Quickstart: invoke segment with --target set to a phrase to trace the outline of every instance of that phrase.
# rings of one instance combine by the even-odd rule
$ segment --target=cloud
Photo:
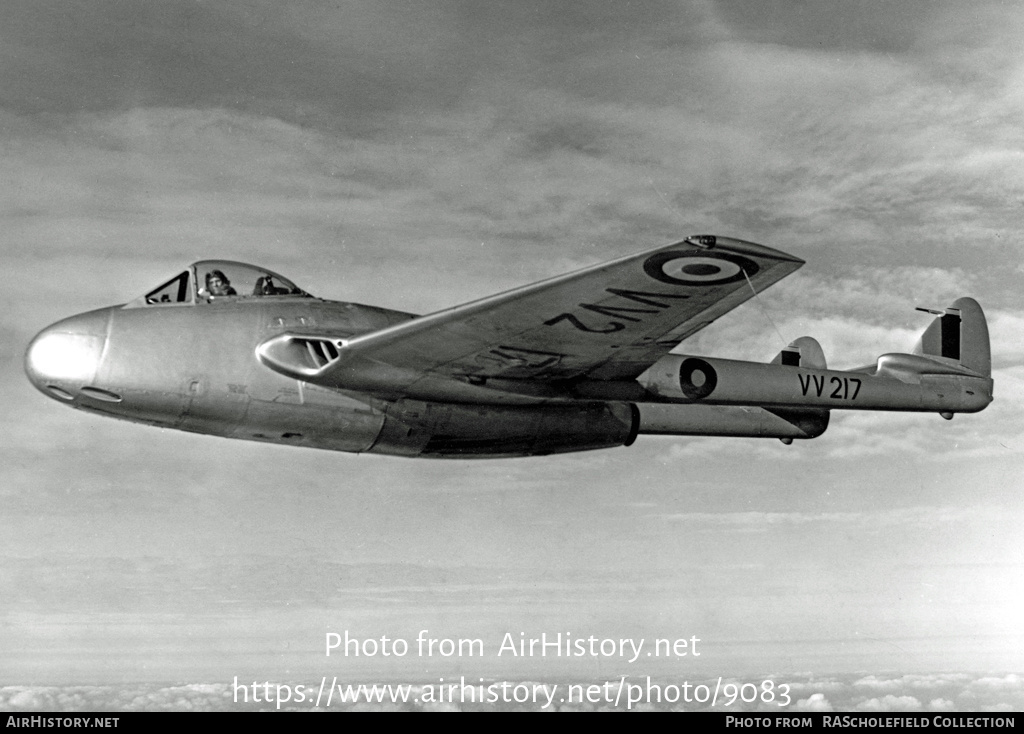
[[[993,515],[970,513],[978,498],[1015,486],[1021,449],[1019,209],[1024,183],[1018,142],[1024,71],[1017,50],[1022,17],[1003,3],[983,4],[967,25],[958,6],[905,5],[864,16],[843,4],[793,11],[781,3],[739,11],[729,2],[557,5],[545,3],[429,3],[400,11],[366,3],[168,2],[153,6],[108,0],[82,5],[46,0],[16,0],[4,8],[1,124],[6,174],[0,185],[0,265],[9,276],[0,327],[2,383],[10,398],[3,422],[4,547],[11,566],[2,589],[36,623],[38,609],[192,611],[217,604],[250,606],[257,621],[293,601],[317,608],[337,589],[333,574],[363,560],[423,558],[421,592],[449,587],[444,564],[480,559],[497,566],[513,554],[530,584],[558,558],[576,570],[657,563],[675,573],[672,541],[613,515],[611,500],[656,497],[672,524],[807,536],[803,531],[958,527],[948,513],[963,506],[972,530]],[[785,449],[776,442],[642,439],[634,451],[472,467],[423,465],[247,445],[106,422],[47,403],[26,384],[19,361],[30,334],[62,316],[133,298],[195,259],[214,256],[263,263],[318,295],[424,313],[695,233],[713,231],[764,242],[807,259],[805,269],[758,298],[787,339],[806,333],[821,339],[834,366],[865,365],[881,352],[908,350],[929,319],[911,309],[976,294],[992,318],[998,401],[980,416],[839,416],[823,439]],[[753,301],[683,346],[698,353],[767,361],[783,345]],[[911,686],[841,695],[845,679],[800,691],[800,700],[841,708],[893,696],[966,705],[954,683],[921,693]],[[134,689],[135,706],[215,705],[218,692],[171,687]],[[394,605],[423,598],[369,585],[370,569],[343,592]],[[694,557],[744,561],[755,546],[713,542]],[[923,510],[921,517],[885,513],[894,475],[906,481],[897,500]],[[4,693],[26,705],[56,706],[55,693],[33,688]],[[594,615],[615,616],[605,586],[585,598]],[[879,626],[877,601],[857,596],[858,619]],[[705,510],[742,501],[750,512],[723,518]],[[69,707],[106,693],[64,689]],[[999,706],[1006,699],[978,691],[977,705]],[[83,580],[89,570],[118,582],[108,587]],[[181,640],[206,622],[174,625]]]
[[[866,530],[884,530],[894,528],[927,530],[947,527],[953,524],[969,522],[983,524],[992,516],[994,510],[978,507],[968,510],[954,506],[944,507],[914,507],[858,512],[734,512],[712,513],[697,512],[661,515],[660,519],[669,522],[686,524],[708,529],[723,528],[749,529],[753,527],[762,531],[807,526],[818,528],[827,525],[835,525],[844,529],[840,532],[856,532]]]
[[[830,712],[835,710],[823,693],[815,693],[805,699],[800,699],[797,703],[796,707],[798,710],[811,711]]]
[[[921,703],[914,696],[898,696],[888,695],[880,699],[875,698],[860,702],[856,708],[859,711],[919,711],[922,707]]]
[[[1024,676],[1014,673],[1001,676],[988,676],[980,677],[971,682],[971,691],[980,695],[992,693],[1013,692],[1019,692],[1024,690]]]
[[[443,710],[540,710],[553,690],[556,710],[602,710],[627,709],[691,711],[708,709],[710,704],[692,701],[697,686],[706,685],[714,691],[716,681],[664,679],[627,681],[633,688],[634,701],[568,702],[570,684],[579,692],[594,686],[603,691],[617,691],[621,681],[564,680],[541,683],[529,680],[486,680],[463,693],[456,682],[454,701],[445,687],[444,701],[438,699],[441,685],[433,683],[393,683],[379,686],[376,698],[384,700],[334,701],[328,707],[324,698],[315,706],[319,681],[305,684],[300,701],[299,680],[271,682],[268,690],[259,685],[260,702],[251,701],[251,691],[230,683],[210,683],[177,685],[143,684],[124,686],[84,686],[50,687],[12,686],[0,688],[0,707],[13,713],[45,710],[59,713],[77,711],[243,711],[266,710],[312,711]],[[817,690],[780,708],[777,701],[733,705],[721,711],[909,711],[1013,711],[1021,703],[1024,690],[1013,675],[997,677],[1002,683],[997,691],[977,692],[983,678],[968,675],[920,674],[901,679],[908,684],[933,681],[943,693],[925,705],[903,685],[882,696],[864,696],[863,683],[850,676],[833,677],[792,674],[773,676],[776,691],[784,679],[790,695],[797,690]],[[536,694],[536,701],[480,701],[480,684],[501,696],[501,691]],[[672,690],[669,699],[682,692],[682,683],[689,683],[690,702],[665,700],[664,691]],[[289,699],[277,704],[277,697],[284,698],[287,689]]]
[[[991,676],[980,674],[950,673],[922,673],[890,677],[884,675],[820,677],[810,676],[805,680],[792,676],[794,691],[812,690],[828,691],[829,699],[819,692],[799,701],[798,705],[809,710],[826,710],[823,706],[836,711],[986,711],[1001,707],[1019,705],[1024,689],[1017,675]]]
[[[992,349],[993,359],[996,366],[1006,366],[1008,362],[1018,366],[1024,361],[1024,341],[1021,337],[1024,332],[1024,313],[1000,310],[987,314]]]
[[[390,11],[356,4],[333,10],[310,4],[207,7],[174,2],[160,11],[107,2],[98,11],[15,5],[9,29],[33,29],[21,45],[50,49],[90,83],[48,87],[79,103],[45,119],[15,106],[12,202],[43,229],[21,226],[7,240],[51,242],[80,251],[122,252],[142,235],[169,259],[195,255],[195,243],[277,260],[296,245],[325,248],[372,294],[383,284],[361,260],[387,246],[402,256],[389,259],[389,282],[414,284],[426,249],[469,265],[468,287],[446,279],[436,291],[475,296],[664,241],[694,227],[720,227],[809,254],[818,273],[875,266],[858,278],[884,283],[876,314],[899,287],[884,268],[908,268],[907,281],[950,270],[933,263],[929,244],[948,224],[916,211],[949,200],[958,222],[983,222],[992,202],[965,198],[965,175],[1011,199],[1014,186],[992,185],[992,178],[1016,170],[988,138],[948,136],[972,107],[928,104],[943,88],[916,67],[914,55],[865,54],[841,42],[838,58],[798,46],[749,42],[749,27],[711,4],[653,5],[625,20],[611,4],[580,11],[450,5],[426,8],[399,23]],[[859,320],[836,301],[838,324],[820,324],[838,361]],[[810,289],[798,313],[819,313],[826,301]],[[115,36],[116,58],[95,54],[100,39]],[[417,310],[450,305],[413,293]],[[119,65],[145,70],[109,84]],[[497,253],[503,267],[472,275]],[[895,229],[899,242],[861,246],[865,238],[888,240]],[[55,15],[49,26],[31,22],[40,11]],[[113,91],[95,95],[89,87],[106,83]]]

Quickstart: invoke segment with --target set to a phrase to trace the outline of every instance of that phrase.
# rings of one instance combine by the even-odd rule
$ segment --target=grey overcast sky
[[[0,626],[0,685],[224,683],[236,675],[269,681],[322,675],[421,681],[458,673],[518,677],[844,675],[858,673],[1001,675],[1024,668],[1024,486],[1024,270],[1019,232],[1024,203],[1024,12],[1014,3],[986,2],[412,2],[8,0],[0,9],[0,265],[6,275],[0,317]],[[22,374],[23,351],[35,331],[66,315],[133,299],[198,258],[228,258],[278,270],[315,295],[424,313],[700,232],[712,232],[771,245],[807,260],[805,268],[685,344],[690,353],[767,361],[782,346],[763,309],[787,339],[812,334],[837,368],[866,364],[885,351],[909,351],[928,319],[912,309],[974,295],[988,313],[993,342],[997,402],[977,416],[837,414],[824,437],[786,447],[775,441],[644,438],[628,449],[531,460],[433,463],[264,446],[157,430],[72,412],[35,392]],[[506,631],[641,638],[698,636],[705,653],[669,664],[498,658],[491,654]],[[347,630],[364,637],[482,637],[492,648],[477,660],[324,658],[324,634]]]

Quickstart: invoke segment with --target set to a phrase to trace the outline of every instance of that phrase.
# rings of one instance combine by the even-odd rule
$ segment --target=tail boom
[[[687,405],[668,403],[640,403],[638,433],[642,435],[662,435],[693,436],[708,435],[728,437],[773,438],[786,440],[815,438],[826,431],[829,421],[829,411],[814,409],[773,409],[745,406]]]
[[[913,354],[891,353],[881,355],[873,366],[845,371],[829,370],[819,344],[810,337],[800,337],[785,349],[769,364],[671,354],[658,361],[638,380],[645,390],[666,402],[727,406],[756,406],[766,408],[842,409],[937,412],[948,418],[958,412],[980,412],[994,399],[989,335],[985,316],[979,304],[972,298],[959,298],[944,310],[918,309],[937,315],[921,336]]]
[[[992,380],[957,365],[943,363],[915,355],[886,354],[868,371],[842,371],[669,354],[644,375],[643,388],[667,402],[712,405],[754,406],[772,408],[799,408],[947,412],[978,412],[992,401]]]

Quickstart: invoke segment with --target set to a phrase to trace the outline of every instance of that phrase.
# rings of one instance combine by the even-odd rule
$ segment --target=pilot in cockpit
[[[230,282],[221,270],[214,269],[205,275],[206,288],[200,291],[200,296],[233,296],[238,295],[236,291],[230,284]]]

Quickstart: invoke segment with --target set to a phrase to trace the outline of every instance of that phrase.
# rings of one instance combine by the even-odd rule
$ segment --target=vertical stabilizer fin
[[[991,353],[987,321],[979,304],[971,297],[958,298],[950,307],[943,310],[919,308],[919,310],[935,314],[935,318],[922,335],[914,350],[914,354],[929,357],[938,357],[956,362],[962,366],[986,377],[991,376]]]
[[[813,337],[804,336],[797,339],[779,353],[770,363],[778,365],[802,367],[812,369],[827,369],[826,360],[821,346]]]

